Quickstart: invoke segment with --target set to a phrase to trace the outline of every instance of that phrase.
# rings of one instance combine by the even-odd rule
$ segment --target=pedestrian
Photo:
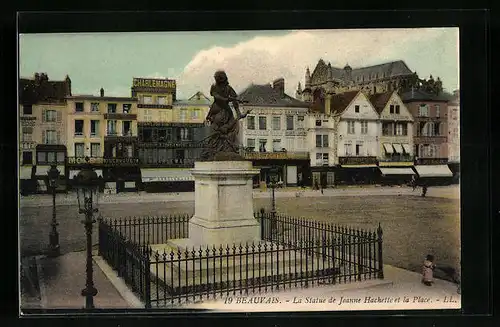
[[[423,263],[422,272],[422,283],[427,286],[432,286],[433,282],[433,273],[436,266],[435,267],[434,260],[434,256],[430,254],[426,256],[426,258]]]
[[[321,190],[320,188],[321,191],[321,194],[324,194],[323,186],[321,186]]]
[[[427,186],[425,183],[422,187],[422,192],[421,196],[424,197],[426,196],[427,190]]]
[[[415,190],[417,186],[417,182],[416,181],[415,175],[413,175],[412,178],[411,183],[412,187],[412,191],[416,191]]]

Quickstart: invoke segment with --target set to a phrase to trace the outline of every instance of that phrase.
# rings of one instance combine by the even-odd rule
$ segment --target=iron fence
[[[168,240],[188,237],[189,216],[127,218],[114,220],[99,219],[99,253],[118,273],[145,304],[146,308],[168,306],[186,302],[239,294],[245,295],[250,293],[276,291],[281,289],[350,282],[383,277],[382,260],[382,231],[380,227],[374,232],[364,231],[279,215],[264,213],[256,215],[261,225],[261,241],[243,244],[202,246],[181,248],[167,245]]]

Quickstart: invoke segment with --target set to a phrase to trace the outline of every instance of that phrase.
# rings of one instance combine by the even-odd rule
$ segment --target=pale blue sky
[[[445,87],[451,91],[458,87],[458,29],[411,29],[407,30],[331,30],[298,32],[284,31],[175,32],[133,33],[28,34],[20,36],[20,76],[32,77],[35,72],[46,72],[51,80],[62,80],[67,73],[72,80],[73,94],[97,94],[102,86],[108,95],[129,96],[132,77],[164,77],[178,79],[178,97],[185,98],[198,90],[207,93],[213,72],[218,68],[226,69],[231,82],[238,92],[250,83],[267,83],[278,77],[285,77],[288,93],[292,93],[298,81],[303,80],[305,68],[309,66],[312,70],[320,57],[331,62],[335,66],[342,67],[347,61],[353,67],[373,64],[400,59],[404,60],[412,70],[417,71],[421,77],[431,74],[442,77]]]

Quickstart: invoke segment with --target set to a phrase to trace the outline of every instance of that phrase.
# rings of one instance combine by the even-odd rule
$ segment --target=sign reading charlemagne
[[[109,158],[95,157],[91,157],[88,163],[96,165],[116,166],[131,165],[135,165],[139,164],[139,158]],[[68,165],[80,165],[87,164],[86,158],[82,157],[68,157]]]
[[[139,78],[133,78],[133,87],[140,88],[152,88],[171,89],[175,89],[176,87],[176,82],[175,80],[165,79],[161,79]]]

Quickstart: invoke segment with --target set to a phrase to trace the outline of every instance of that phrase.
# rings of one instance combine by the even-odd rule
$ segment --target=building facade
[[[71,95],[71,81],[68,76],[62,81],[50,81],[46,73],[36,73],[33,78],[21,78],[19,84],[19,161],[20,165],[19,174],[21,182],[21,189],[22,193],[47,192],[47,171],[55,161],[60,172],[59,190],[66,190],[65,168],[66,146],[66,126],[65,122],[67,113],[66,106],[66,96]]]
[[[137,99],[130,97],[115,97],[105,96],[104,89],[100,89],[100,96],[86,95],[75,95],[67,98],[68,113],[67,118],[67,138],[69,178],[71,181],[81,169],[82,165],[86,163],[85,157],[90,157],[90,163],[94,165],[98,174],[103,180],[103,187],[107,192],[112,193],[128,190],[135,190],[139,177],[137,153],[137,137],[138,133],[137,118]]]
[[[460,94],[458,89],[454,93],[452,100],[448,104],[448,156],[449,162],[460,163]]]
[[[444,95],[428,93],[421,90],[412,90],[400,95],[403,101],[414,118],[414,130],[413,134],[414,142],[415,168],[420,177],[441,177],[445,178],[453,176],[447,165],[448,163],[448,108],[447,104],[449,99]]]
[[[307,104],[291,97],[284,92],[285,82],[283,78],[279,78],[271,84],[263,85],[251,85],[242,92],[238,97],[247,102],[240,108],[242,112],[250,110],[250,114],[241,122],[241,141],[244,147],[243,154],[246,159],[251,160],[255,166],[261,169],[260,176],[254,177],[254,185],[267,185],[270,181],[272,168],[277,168],[278,172],[280,185],[311,185],[311,180],[309,166],[309,155],[307,151],[307,130],[306,119],[308,108]]]
[[[401,184],[408,183],[415,174],[412,168],[414,164],[413,123],[413,117],[399,96],[396,91],[391,91],[375,94],[370,96],[370,100],[380,116],[379,133],[379,149],[378,164],[382,174],[381,182],[389,184]]]
[[[189,171],[194,167],[194,162],[201,157],[202,147],[202,142],[205,137],[206,130],[204,122],[210,105],[210,100],[201,92],[197,92],[186,100],[176,100],[175,80],[163,80],[159,87],[155,87],[154,79],[150,81],[147,88],[141,87],[134,81],[133,93],[144,100],[144,95],[153,97],[152,103],[139,103],[139,124],[138,153],[141,169],[141,189],[150,192],[163,192],[194,191],[194,179]],[[167,101],[160,100],[163,96]]]
[[[377,165],[377,159],[380,155],[379,142],[379,115],[371,103],[367,95],[362,91],[351,91],[339,94],[336,94],[331,97],[330,112],[340,117],[337,133],[338,133],[337,150],[338,155],[335,159],[339,169],[336,178],[339,183],[374,183],[378,180],[379,172]]]

